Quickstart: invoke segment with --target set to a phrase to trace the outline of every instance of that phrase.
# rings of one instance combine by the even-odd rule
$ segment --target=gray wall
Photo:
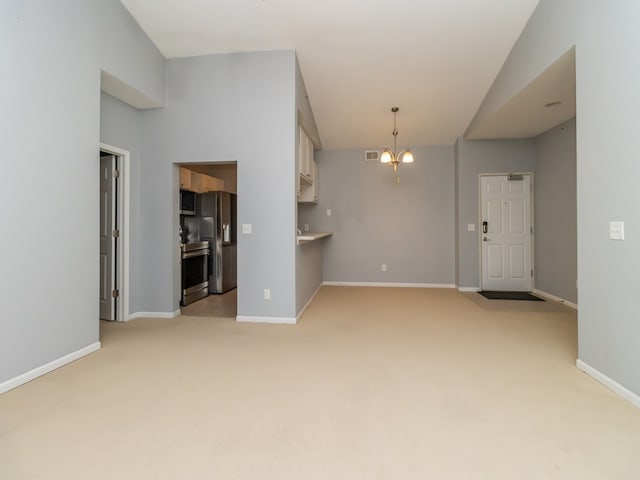
[[[459,138],[457,142],[457,203],[458,209],[456,217],[458,222],[457,265],[458,286],[462,288],[480,288],[480,282],[480,237],[479,218],[480,214],[479,197],[479,174],[498,174],[514,172],[535,172],[535,140],[503,140],[469,141]],[[467,231],[467,224],[475,224],[476,230],[472,232]]]
[[[580,299],[578,321],[579,358],[587,365],[640,396],[640,326],[634,289],[637,283],[637,267],[640,263],[640,242],[637,234],[640,223],[640,210],[637,206],[637,186],[640,181],[640,162],[636,160],[637,142],[637,117],[640,106],[640,64],[629,59],[636,58],[640,35],[636,20],[640,15],[640,2],[620,1],[541,0],[492,87],[476,117],[475,122],[491,115],[496,107],[518,92],[564,52],[576,45],[577,167],[578,281]],[[608,221],[626,221],[626,241],[613,241],[608,238]]]
[[[295,56],[293,51],[217,55],[167,60],[167,108],[143,112],[144,141],[140,185],[140,245],[146,245],[140,252],[140,278],[150,279],[140,285],[139,307],[144,311],[169,312],[178,309],[179,278],[177,225],[178,221],[177,201],[178,183],[176,163],[195,163],[237,160],[238,224],[253,224],[253,235],[238,235],[238,316],[291,317],[296,316],[295,265],[296,194],[295,189],[295,143],[296,121],[295,88]],[[271,288],[271,301],[262,300],[264,288]]]
[[[123,92],[130,100],[135,101],[150,107],[161,107],[165,100],[165,59],[138,24],[123,7],[119,1],[107,0],[92,0],[88,2],[96,5],[99,9],[95,24],[91,26],[98,39],[98,54],[101,70],[116,78]],[[84,19],[74,18],[75,30]],[[66,15],[74,15],[73,10]]]
[[[128,314],[138,312],[139,284],[140,284],[138,260],[139,256],[139,245],[137,241],[140,237],[139,224],[139,190],[138,185],[140,177],[142,130],[139,111],[127,104],[103,92],[100,98],[100,142],[130,151],[130,212],[129,225],[123,227],[128,228],[130,236],[130,248],[129,261],[130,265],[129,292],[130,300]]]
[[[164,68],[164,60],[139,27],[134,27],[124,7],[117,0],[60,0],[55,2],[3,0],[0,21],[0,72],[3,78],[0,93],[0,130],[2,134],[3,174],[7,180],[0,192],[0,217],[7,234],[0,236],[0,262],[3,271],[0,295],[3,311],[0,321],[0,383],[92,344],[98,341],[99,241],[98,151],[100,139],[100,70],[106,65],[149,97],[157,96],[164,82],[157,74]],[[120,31],[122,23],[135,31],[135,44],[130,37],[116,41],[106,31]]]
[[[536,173],[534,186],[535,209],[535,288],[577,304],[577,228],[576,203],[576,120],[572,119],[548,131],[536,138]]]
[[[455,256],[454,281],[456,286],[460,285],[459,274],[460,268],[458,267],[460,260],[460,237],[461,233],[460,228],[460,218],[459,195],[459,140],[456,140],[454,147],[454,244]]]
[[[579,8],[587,18],[581,22],[581,29],[577,44],[577,105],[578,119],[577,142],[578,161],[577,172],[578,204],[578,278],[580,305],[579,318],[579,355],[580,359],[640,396],[640,326],[636,293],[640,255],[638,188],[640,181],[640,164],[637,160],[637,121],[640,108],[640,63],[629,59],[637,58],[640,36],[637,21],[640,16],[640,2],[615,2],[592,2]],[[608,221],[626,221],[626,241],[608,240]],[[593,35],[594,25],[600,34]],[[542,26],[536,22],[536,31]]]
[[[324,246],[323,247],[324,240],[320,240],[299,245],[296,254],[297,258],[296,267],[296,311],[298,315],[322,283]]]
[[[320,178],[319,204],[315,206],[299,206],[299,224],[309,223],[313,231],[333,231],[333,236],[325,240],[323,275],[324,281],[358,282],[454,284],[454,147],[421,147],[413,149],[415,160],[413,164],[400,164],[398,175],[390,167],[376,162],[365,162],[363,149],[316,151]],[[387,264],[387,272],[380,271],[383,263]],[[326,217],[326,209],[332,209],[332,216]],[[395,183],[396,175],[400,177],[400,184]]]

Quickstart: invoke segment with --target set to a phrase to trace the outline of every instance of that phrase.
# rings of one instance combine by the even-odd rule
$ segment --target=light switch
[[[332,213],[331,209],[327,209],[326,212],[326,216],[328,217],[332,215]]]
[[[242,224],[242,234],[252,234],[252,224]]]
[[[475,231],[475,224],[468,224],[467,227],[467,231],[471,232]]]
[[[613,221],[609,223],[609,238],[612,240],[624,240],[624,222],[620,221]]]

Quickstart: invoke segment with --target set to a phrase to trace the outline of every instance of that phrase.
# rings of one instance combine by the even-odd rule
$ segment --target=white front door
[[[116,250],[116,238],[114,233],[116,229],[116,210],[115,206],[116,196],[116,178],[113,172],[117,170],[116,156],[100,156],[100,293],[99,297],[100,307],[100,319],[115,320],[115,306],[117,298],[114,294],[116,290],[115,260]]]
[[[495,291],[531,291],[533,273],[531,263],[532,252],[531,197],[531,174],[515,175],[481,176],[481,247],[482,290]]]

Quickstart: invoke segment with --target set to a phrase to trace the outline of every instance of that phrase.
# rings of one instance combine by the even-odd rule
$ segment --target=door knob
[[[482,240],[486,242],[487,240],[488,242],[488,238],[485,236],[483,236]]]

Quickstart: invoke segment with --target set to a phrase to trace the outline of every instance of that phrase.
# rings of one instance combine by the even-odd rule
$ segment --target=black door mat
[[[497,300],[514,300],[537,301],[544,301],[544,299],[538,297],[531,294],[527,292],[503,291],[480,291],[479,293],[483,296],[488,299]]]

